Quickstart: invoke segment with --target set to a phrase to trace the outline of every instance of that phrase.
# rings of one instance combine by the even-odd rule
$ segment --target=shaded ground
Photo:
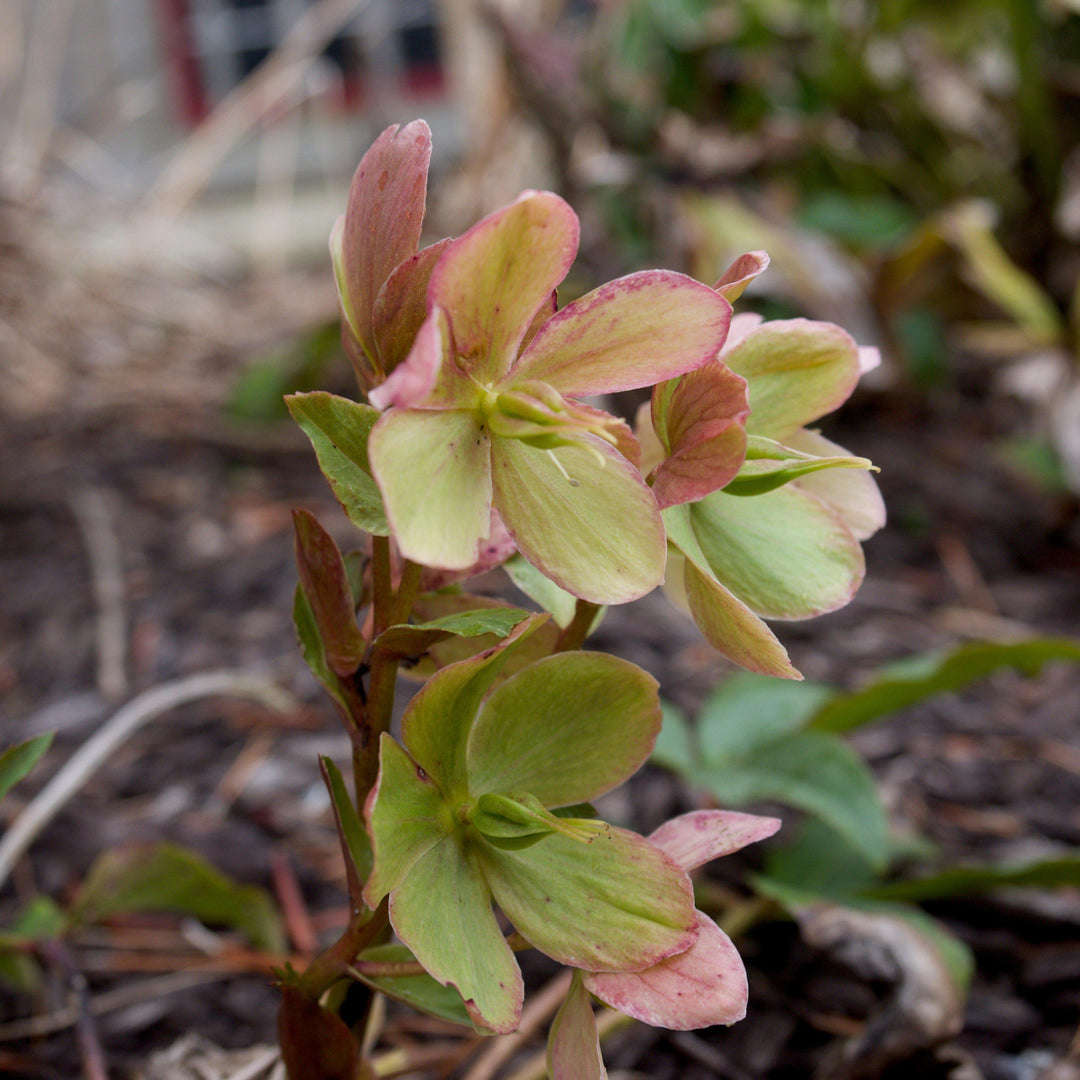
[[[261,669],[294,692],[303,706],[284,719],[242,700],[216,699],[175,710],[130,739],[42,835],[0,898],[0,924],[37,889],[59,900],[71,896],[94,857],[113,844],[167,838],[190,846],[236,877],[273,888],[294,914],[294,937],[340,926],[346,897],[315,755],[346,756],[333,714],[296,654],[290,619],[293,586],[290,507],[310,507],[348,544],[353,541],[301,435],[287,424],[240,428],[221,409],[242,359],[333,311],[325,280],[221,295],[183,294],[188,305],[208,304],[200,333],[162,326],[169,299],[114,280],[103,286],[141,305],[157,338],[116,343],[117,362],[71,346],[35,398],[32,356],[14,356],[19,401],[5,406],[0,433],[0,731],[3,741],[55,729],[58,739],[38,773],[5,802],[5,823],[122,699],[190,673],[220,668]],[[865,392],[829,434],[879,462],[892,524],[868,545],[869,579],[853,605],[834,616],[781,629],[797,665],[810,677],[850,685],[884,661],[971,638],[1080,632],[1080,542],[1075,501],[1038,494],[994,462],[993,442],[1019,422],[1010,407],[950,389],[928,399]],[[1019,893],[937,906],[933,912],[975,949],[979,968],[962,1032],[935,1056],[906,1061],[888,1073],[844,1072],[841,1046],[887,998],[885,979],[864,979],[804,943],[792,924],[769,920],[739,939],[751,973],[751,1016],[731,1030],[678,1035],[637,1027],[616,1035],[606,1056],[612,1073],[668,1079],[869,1075],[1064,1080],[1080,1012],[1080,895]],[[856,740],[880,778],[896,820],[940,843],[950,859],[1018,859],[1080,840],[1080,672],[1053,666],[1032,681],[1008,674],[865,730]],[[90,981],[90,999],[121,995],[96,1023],[113,1077],[131,1075],[155,1052],[194,1032],[233,1049],[272,1041],[275,1003],[262,960],[233,946],[213,959],[203,929],[161,917],[123,921],[75,940],[74,958]],[[653,670],[671,699],[691,710],[728,669],[661,597],[610,614],[595,642]],[[68,1029],[17,1039],[31,1002],[0,996],[0,1069],[30,1076],[72,1076],[79,1070],[75,1033]],[[648,771],[610,809],[641,829],[693,803],[664,773]],[[121,638],[98,621],[103,602],[91,568],[115,541],[121,570]],[[91,346],[121,320],[114,306],[88,325],[72,315],[71,332]],[[409,1045],[428,1027],[398,1018],[388,1036]],[[750,857],[717,868],[735,886],[753,863]],[[101,659],[118,646],[123,687]],[[39,1017],[62,1005],[63,994],[33,1003]],[[33,294],[23,276],[7,310]],[[304,903],[288,902],[296,884]]]

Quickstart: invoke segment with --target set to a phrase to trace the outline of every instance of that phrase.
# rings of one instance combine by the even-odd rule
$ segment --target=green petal
[[[783,646],[772,631],[750,608],[716,580],[706,561],[690,525],[689,506],[679,506],[663,512],[669,538],[678,551],[669,556],[666,590],[681,589],[691,616],[710,644],[725,656],[749,671],[785,678],[802,679],[800,673],[793,667]]]
[[[373,334],[383,369],[387,374],[391,373],[408,354],[419,329],[427,317],[426,293],[431,272],[451,241],[447,239],[430,245],[406,259],[396,266],[381,288],[375,301],[372,313]]]
[[[764,435],[779,439],[798,428],[834,410],[850,396],[860,376],[858,349],[852,338],[837,325],[794,319],[765,322],[725,353],[723,358],[729,367],[748,380],[751,413],[746,425],[748,433]]]
[[[532,379],[544,381],[564,395],[581,396],[648,386],[690,371],[716,356],[723,345],[731,318],[731,306],[717,293],[693,279],[671,271],[653,270],[632,274],[606,284],[575,301],[547,320],[515,366],[508,383]]]
[[[437,785],[389,735],[383,734],[380,743],[380,770],[377,782],[368,798],[366,812],[374,854],[374,869],[365,886],[364,901],[373,909],[386,894],[399,886],[419,859],[446,838],[448,829],[442,793]]]
[[[492,499],[489,436],[468,411],[393,410],[383,416],[372,430],[367,448],[375,476],[382,492],[388,519],[403,555],[416,563],[448,569],[464,569],[477,561],[480,541],[488,536]]]
[[[341,242],[341,257],[348,302],[346,311],[364,349],[373,361],[377,355],[372,327],[372,311],[380,289],[396,266],[417,251],[425,205],[427,175],[431,151],[431,133],[425,121],[417,120],[400,129],[395,125],[386,129],[364,155],[355,173],[350,187]]]
[[[580,230],[575,212],[562,199],[550,192],[528,192],[511,204],[491,214],[456,240],[439,262],[430,280],[428,304],[442,306],[450,315],[456,349],[463,366],[480,383],[493,384],[507,373],[538,309],[551,304],[551,293],[567,274],[576,254]]]
[[[865,471],[844,470],[828,472],[802,478],[797,482],[798,486],[829,506],[835,511],[857,540],[865,541],[885,525],[886,517],[885,504],[873,475]],[[814,431],[801,429],[784,437],[786,443],[794,449],[824,457],[847,454],[846,450]]]
[[[402,739],[409,752],[438,786],[448,800],[457,801],[466,795],[466,751],[467,741],[482,700],[515,645],[548,620],[548,616],[537,614],[520,621],[504,639],[495,646],[443,669],[433,676],[410,701],[402,720]]]
[[[504,850],[479,842],[476,850],[496,902],[523,936],[537,948],[559,962],[593,971],[640,970],[692,945],[696,923],[689,878],[657,848],[635,833],[611,827],[587,843],[555,833],[522,850]]]
[[[523,983],[519,967],[498,926],[482,874],[455,838],[447,838],[427,852],[412,868],[390,899],[389,914],[393,929],[427,971],[443,985],[453,985],[461,995],[476,1027],[484,1032],[507,1033],[517,1029],[523,1000]]]
[[[665,537],[656,502],[637,470],[611,446],[595,436],[582,435],[582,444],[543,451],[512,439],[494,439],[491,444],[496,507],[522,554],[547,576],[573,595],[600,604],[621,604],[648,593],[662,581],[665,558]]]
[[[489,697],[472,731],[468,746],[469,786],[474,796],[489,792],[520,791],[535,795],[545,807],[560,807],[590,801],[627,780],[648,758],[660,728],[661,717],[656,680],[635,665],[608,655],[590,652],[556,654],[527,667],[500,685]]]
[[[691,506],[690,517],[696,537],[714,577],[763,618],[795,619],[809,618],[838,608],[849,602],[864,577],[865,566],[861,547],[836,514],[809,494],[789,486],[758,496],[743,498],[718,492]]]

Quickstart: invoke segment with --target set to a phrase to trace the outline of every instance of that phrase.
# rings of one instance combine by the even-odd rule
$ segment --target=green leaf
[[[42,969],[27,949],[32,944],[57,937],[64,929],[67,923],[65,915],[53,901],[43,896],[36,896],[20,911],[7,929],[0,932],[0,984],[6,984],[16,991],[24,993],[34,993],[41,987],[43,976]]]
[[[1071,853],[1027,863],[1002,866],[963,866],[951,867],[933,875],[882,884],[872,889],[872,895],[880,899],[917,901],[980,894],[1007,887],[1055,888],[1080,886],[1080,853]]]
[[[392,998],[429,1015],[471,1028],[472,1021],[460,994],[453,986],[443,986],[428,974],[392,975],[369,975],[357,970],[356,977],[365,984]],[[415,963],[415,957],[406,946],[396,943],[372,947],[358,956],[359,961],[386,964]]]
[[[367,448],[368,435],[381,414],[372,407],[324,392],[316,392],[288,395],[286,403],[293,418],[312,442],[319,464],[334,494],[353,523],[366,532],[382,536],[390,532],[380,493],[372,477]]]
[[[363,823],[347,791],[341,773],[329,757],[319,756],[320,768],[329,792],[346,867],[350,898],[354,903],[359,901],[364,883],[371,874],[373,858],[369,839]]]
[[[662,726],[655,743],[651,760],[675,771],[685,774],[696,765],[699,757],[694,738],[687,720],[682,712],[668,702],[662,702]]]
[[[0,755],[0,800],[4,797],[11,788],[28,774],[48,749],[53,739],[53,733],[46,733],[10,747]]]
[[[295,550],[301,587],[308,601],[320,638],[326,662],[332,672],[340,678],[348,678],[358,669],[365,653],[366,643],[356,621],[352,592],[343,560],[335,542],[312,514],[303,510],[294,510]]]
[[[807,682],[783,681],[748,673],[734,676],[722,684],[705,702],[698,717],[697,732],[702,762],[707,765],[733,763],[804,728],[821,703],[833,692],[823,685]]]
[[[839,739],[816,732],[803,732],[782,737],[724,765],[705,765],[691,773],[690,780],[710,791],[725,806],[737,806],[760,801],[773,801],[790,805],[820,817],[848,839],[875,868],[884,868],[889,851],[887,818],[873,778],[863,761]]]
[[[661,725],[656,679],[631,663],[606,654],[591,652],[568,652],[544,658],[510,677],[490,694],[472,730],[468,745],[469,790],[475,796],[490,792],[530,792],[547,808],[589,801],[623,783],[647,760]]]
[[[835,695],[815,713],[809,726],[820,731],[845,732],[885,715],[899,711],[935,694],[957,690],[1003,667],[1014,667],[1029,677],[1037,674],[1045,663],[1055,660],[1080,662],[1080,642],[1066,638],[1037,638],[1012,644],[988,643],[966,644],[947,652],[914,657],[905,663],[905,669],[891,668],[860,691]]]
[[[389,627],[375,639],[374,646],[386,655],[400,659],[420,656],[432,646],[455,636],[471,638],[490,634],[499,639],[505,638],[517,624],[528,617],[529,613],[521,609],[505,607],[480,608],[452,614],[416,624],[400,624]]]
[[[205,922],[224,925],[241,931],[258,947],[277,954],[285,950],[285,937],[271,897],[260,887],[239,885],[192,852],[171,844],[162,843],[154,845],[132,845],[108,851],[95,861],[77,895],[70,916],[75,924],[95,923],[127,912],[168,911],[193,916]]]
[[[298,584],[294,592],[293,619],[301,654],[315,677],[333,699],[346,716],[350,715],[348,697],[341,681],[330,668],[314,613],[302,587]]]
[[[842,901],[860,894],[875,883],[879,877],[877,868],[841,834],[820,819],[808,819],[795,842],[770,848],[766,859],[764,877],[769,883],[813,893],[821,897]]]

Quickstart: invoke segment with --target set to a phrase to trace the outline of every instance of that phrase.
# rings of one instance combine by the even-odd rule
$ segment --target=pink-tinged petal
[[[575,412],[585,417],[593,417],[602,424],[607,434],[615,439],[615,447],[621,455],[633,464],[636,468],[640,469],[642,450],[631,426],[620,418],[580,401],[571,401],[572,406]]]
[[[471,408],[477,397],[476,388],[460,371],[453,361],[453,346],[448,318],[441,308],[436,307],[417,330],[410,352],[383,383],[368,393],[370,403],[382,411],[392,406],[400,408],[438,409]]]
[[[731,318],[731,306],[719,294],[687,276],[670,271],[654,270],[632,274],[608,283],[573,302],[546,321],[505,382],[535,379],[544,381],[565,395],[581,396],[647,386],[682,374],[716,357],[724,343]]]
[[[728,334],[720,358],[726,360],[727,355],[751,333],[764,323],[764,317],[758,313],[748,312],[741,312],[733,315]]]
[[[471,566],[459,571],[450,571],[438,569],[425,569],[421,577],[420,593],[438,591],[458,582],[467,580],[500,566],[516,553],[516,545],[495,509],[491,513],[490,527],[487,539],[482,541],[478,561]]]
[[[643,971],[634,973],[585,973],[582,979],[586,988],[607,1005],[644,1023],[673,1030],[693,1030],[720,1024],[730,1025],[744,1018],[748,997],[748,984],[744,965],[729,937],[707,916],[697,911],[698,933],[694,943],[687,951],[671,957]]]
[[[719,362],[710,362],[678,379],[659,384],[654,390],[652,400],[652,420],[655,429],[669,448],[667,456],[654,475],[653,492],[661,508],[696,500],[727,485],[737,474],[745,458],[746,446],[745,424],[749,411],[746,381]]]
[[[368,447],[370,464],[383,497],[388,520],[403,556],[422,565],[451,569],[465,569],[478,561],[481,542],[487,538],[492,504],[490,437],[469,411],[390,410],[371,430]]]
[[[601,604],[620,604],[644,595],[662,582],[666,552],[663,524],[653,495],[633,465],[614,448],[596,436],[581,435],[581,444],[541,450],[514,439],[496,438],[491,445],[496,508],[525,558],[572,595]]]
[[[397,265],[381,288],[375,301],[372,313],[373,333],[381,365],[385,373],[389,374],[403,361],[410,351],[417,333],[427,317],[426,295],[430,275],[438,260],[452,241],[447,239],[428,246]]]
[[[547,1047],[547,1066],[551,1080],[608,1080],[602,1058],[596,1021],[589,995],[582,985],[580,973],[575,973],[567,996],[552,1022]]]
[[[779,819],[728,810],[700,810],[690,812],[669,820],[652,833],[648,839],[662,850],[684,870],[689,871],[717,858],[733,853],[748,845],[763,840],[776,833],[782,824]]]
[[[669,559],[665,589],[677,602],[681,597],[698,627],[713,647],[746,670],[784,678],[801,679],[801,675],[791,663],[785,649],[767,625],[742,601],[716,580],[701,550],[691,525],[688,504],[666,510],[663,516],[669,540],[677,550]]]
[[[398,264],[417,251],[425,207],[427,176],[431,152],[431,133],[425,121],[417,120],[400,129],[395,125],[386,129],[363,156],[351,183],[341,244],[346,288],[356,327],[357,337],[371,361],[376,361],[376,349],[372,325],[372,310],[381,287]]]
[[[864,375],[874,370],[880,366],[882,360],[880,351],[877,347],[871,346],[858,346],[858,353],[860,374]]]
[[[742,294],[750,283],[770,266],[770,258],[765,251],[759,250],[740,255],[717,282],[714,288],[731,303],[735,302]]]
[[[735,347],[724,352],[723,359],[732,369],[746,378],[749,385],[751,414],[747,424],[747,432],[781,439],[788,433],[834,410],[850,396],[860,377],[858,349],[850,335],[834,324],[794,319],[767,322],[750,333]]]
[[[429,281],[428,306],[442,306],[449,312],[458,361],[480,383],[493,384],[507,373],[538,312],[551,304],[551,293],[566,275],[576,255],[580,231],[577,216],[565,201],[550,192],[525,192],[518,200],[486,217],[452,243],[438,263]]]
[[[795,482],[797,487],[808,492],[834,510],[855,538],[860,541],[868,539],[884,526],[886,519],[886,508],[880,490],[872,473],[859,469],[830,469],[804,477]],[[847,455],[848,451],[814,431],[801,429],[785,437],[786,444],[794,449],[823,457]]]

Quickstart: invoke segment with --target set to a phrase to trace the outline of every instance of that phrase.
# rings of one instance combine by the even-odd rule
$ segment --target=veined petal
[[[792,431],[834,410],[850,396],[860,376],[859,353],[854,340],[841,328],[829,323],[792,319],[766,322],[750,333],[737,345],[724,353],[723,358],[730,368],[748,380],[751,411],[747,424],[747,432],[781,439]]]
[[[586,843],[554,832],[526,849],[509,850],[478,842],[477,853],[497,904],[531,945],[560,962],[592,971],[639,970],[691,946],[697,925],[689,879],[666,855],[639,835],[610,826]]]
[[[857,540],[865,541],[885,525],[886,508],[874,476],[866,470],[828,470],[798,479],[795,486],[810,493],[835,511]],[[795,449],[822,457],[845,455],[849,452],[813,430],[801,429],[785,436],[785,443]]]
[[[443,818],[443,796],[437,785],[389,735],[383,734],[380,744],[380,768],[377,782],[368,797],[365,808],[374,854],[374,868],[364,887],[365,901],[373,910],[383,897],[401,884],[419,859],[447,837],[447,828]]]
[[[807,492],[790,486],[747,498],[717,492],[690,507],[690,518],[696,538],[715,577],[761,617],[783,619],[809,618],[841,607],[851,600],[865,573],[863,550],[837,514]]]
[[[409,353],[417,333],[427,316],[426,293],[431,273],[438,260],[452,241],[446,239],[430,245],[407,258],[396,266],[382,286],[375,300],[372,313],[373,334],[383,370],[389,375]]]
[[[480,542],[488,536],[492,495],[489,435],[469,411],[390,410],[371,430],[368,447],[369,459],[382,494],[390,525],[403,555],[416,563],[447,569],[463,569],[478,561]]]
[[[670,542],[677,550],[669,556],[665,590],[672,593],[680,590],[693,619],[711,645],[734,662],[750,671],[784,678],[801,679],[801,675],[790,662],[787,652],[771,630],[747,605],[716,580],[705,559],[690,524],[690,506],[685,504],[665,510],[664,518]]]
[[[661,718],[657,682],[637,666],[608,655],[592,652],[569,652],[548,657],[515,674],[492,692],[473,728],[468,745],[469,792],[475,796],[490,792],[522,791],[534,795],[547,808],[587,802],[626,781],[648,758],[660,728]]]
[[[699,810],[680,815],[666,822],[647,838],[663,851],[685,871],[689,871],[717,858],[733,853],[752,843],[768,838],[777,832],[782,825],[779,819],[729,810]]]
[[[652,422],[669,452],[653,476],[652,490],[661,508],[696,500],[725,486],[738,472],[745,458],[746,444],[745,424],[749,411],[746,380],[719,362],[710,362],[678,379],[658,384],[652,395]]]
[[[485,1032],[507,1033],[517,1029],[523,1000],[523,982],[518,964],[496,921],[481,871],[455,838],[446,838],[417,861],[390,899],[389,916],[395,932],[431,976],[444,985],[453,985],[460,993],[475,1025]]]
[[[663,527],[655,499],[635,468],[614,448],[596,436],[581,435],[581,444],[541,450],[514,439],[492,439],[493,482],[497,509],[522,554],[548,577],[575,596],[601,604],[623,603],[648,593],[663,579],[666,548]]]
[[[431,133],[425,121],[417,120],[400,129],[396,124],[384,130],[364,155],[355,173],[350,187],[341,242],[345,284],[357,336],[369,358],[375,363],[377,355],[372,326],[372,310],[379,291],[395,267],[417,251],[425,207],[427,176],[431,152]]]
[[[563,394],[581,396],[646,386],[680,375],[716,357],[724,343],[731,318],[731,305],[713,290],[684,275],[661,269],[632,274],[608,283],[572,302],[544,323],[507,378],[507,384],[531,378],[544,381]]]
[[[749,991],[745,967],[735,947],[726,934],[707,916],[697,911],[697,936],[690,948],[640,972],[583,973],[583,986],[607,1005],[644,1023],[673,1030],[693,1030],[720,1024],[729,1025],[744,1018]]]
[[[454,242],[440,260],[429,281],[428,304],[444,307],[450,316],[457,355],[464,369],[481,383],[493,384],[507,373],[538,310],[551,303],[551,293],[564,278],[576,255],[579,237],[578,217],[566,202],[551,192],[525,192],[518,200],[484,218]]]

